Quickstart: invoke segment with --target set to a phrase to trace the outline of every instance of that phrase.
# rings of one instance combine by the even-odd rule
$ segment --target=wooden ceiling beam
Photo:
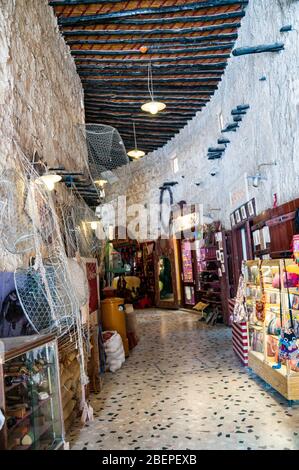
[[[152,66],[154,62],[158,63],[167,62],[167,63],[172,62],[182,62],[192,60],[193,65],[205,65],[205,62],[201,62],[199,63],[195,61],[203,61],[203,56],[190,56],[172,57],[152,58],[148,57],[147,59],[139,59],[127,58],[119,59],[103,58],[103,59],[84,57],[86,58],[78,57],[74,56],[75,62],[79,62],[86,61],[95,63],[99,64],[108,63],[109,65],[114,64],[118,64],[122,65],[127,64],[134,64],[134,66],[138,65],[139,66],[143,63],[148,65],[151,58]],[[222,62],[214,62],[215,66],[220,67],[224,67],[227,65],[227,61]],[[208,56],[204,56],[206,60],[208,59]],[[214,55],[213,60],[216,59]]]
[[[141,36],[143,41],[146,40],[145,36],[150,36],[159,34],[164,36],[169,35],[173,36],[176,35],[183,35],[199,33],[204,33],[213,31],[218,30],[232,29],[236,29],[240,27],[240,22],[235,22],[231,23],[224,23],[200,27],[178,28],[160,29],[162,28],[150,29],[121,29],[113,30],[107,29],[97,30],[93,30],[93,34],[88,34],[88,36],[130,36],[134,38],[137,43],[137,37]],[[201,36],[201,40],[205,40],[205,36]],[[90,44],[95,43],[93,39]],[[82,33],[82,35],[87,35],[86,33]],[[218,34],[214,35],[218,37]],[[225,34],[225,38],[227,37]]]
[[[90,103],[95,102],[101,104],[109,104],[117,106],[120,103],[127,104],[134,103],[140,104],[144,99],[144,94],[136,95],[120,95],[116,96],[95,94],[95,95],[86,94],[85,99],[85,103]],[[173,96],[165,96],[165,100],[166,104],[176,104],[180,103],[182,104],[186,103],[195,104],[203,104],[207,103],[210,99],[201,97],[197,98],[195,97]],[[159,96],[162,96],[160,92]]]
[[[102,123],[113,121],[116,127],[118,126],[122,126],[130,130],[132,122],[133,121],[141,125],[147,126],[150,128],[157,128],[157,125],[162,131],[165,126],[168,130],[170,128],[172,129],[179,128],[183,125],[188,121],[190,117],[186,117],[176,118],[176,120],[170,120],[166,121],[165,119],[162,121],[152,121],[144,120],[140,117],[133,116],[127,115],[120,116],[108,115],[104,115],[101,113],[93,112],[89,112],[86,117],[88,122],[90,122],[90,118],[97,118],[97,120],[101,120]]]
[[[90,55],[95,56],[122,56],[141,55],[140,50],[113,50],[83,49],[71,49],[72,55],[81,56],[86,56]],[[160,49],[156,51],[149,52],[149,54],[168,54],[166,55],[175,54],[191,54],[201,52],[201,48],[191,47],[190,48],[178,49]],[[193,56],[193,58],[201,59],[201,60],[227,59],[230,57],[230,53],[219,53],[217,54],[208,54]]]
[[[139,42],[135,37],[135,30],[107,30],[103,29],[101,30],[84,30],[67,31],[63,31],[64,36],[68,37],[77,35],[90,37],[91,36],[106,36],[122,36],[126,35],[131,36],[130,41]],[[234,41],[237,37],[237,33],[233,32],[234,33],[223,33],[200,36],[194,38],[198,42],[204,43],[208,43],[214,41]],[[161,30],[161,35],[166,34],[164,31],[170,31],[167,34],[171,34],[173,36],[170,38],[163,38],[171,42],[173,40],[181,40],[192,43],[193,39],[192,35],[190,38],[183,37],[183,38],[179,35],[186,34],[186,29],[183,28],[169,30]],[[144,30],[144,35],[147,36],[150,34],[159,34],[158,30]],[[159,39],[157,38],[146,38],[142,37],[142,42],[148,39]],[[197,32],[196,28],[193,28],[192,34],[193,33]],[[174,34],[178,35],[177,37],[173,37]],[[152,31],[157,31],[156,33]]]
[[[170,85],[167,83],[159,83],[159,88],[160,90],[166,87],[167,92],[176,91],[179,85],[181,91],[185,90],[195,91],[195,86],[197,93],[205,93],[210,95],[213,90],[214,92],[217,88],[217,86],[207,85],[204,86],[196,84],[194,86],[190,85],[192,84],[184,85],[183,80],[175,85]],[[98,82],[89,80],[82,80],[83,84],[88,85],[90,90],[97,90],[100,92],[105,90],[107,91],[111,90],[116,91],[126,92],[126,84],[119,82],[116,86],[115,82],[109,86],[109,83],[105,84],[100,79]],[[135,90],[142,90],[147,93],[147,88],[144,83],[144,85],[133,84]],[[157,92],[155,95],[159,94]]]
[[[219,63],[201,63],[189,64],[191,63],[184,64],[174,63],[157,65],[152,63],[152,68],[154,75],[163,73],[167,73],[181,70],[184,74],[187,70],[187,74],[191,70],[195,70],[198,74],[201,70],[203,74],[209,72],[218,73],[222,73],[224,70],[220,70],[227,65],[227,62]],[[148,62],[145,64],[138,64],[138,69],[136,69],[136,61],[131,65],[128,64],[123,66],[121,64],[111,65],[100,65],[95,62],[99,59],[86,59],[88,62],[92,60],[91,64],[79,65],[77,67],[78,70],[88,68],[105,71],[111,70],[116,71],[133,71],[141,73],[144,75],[147,73],[148,66]]]
[[[94,24],[102,23],[102,22],[116,19],[127,18],[143,15],[153,15],[157,14],[160,16],[169,13],[176,13],[188,11],[192,11],[223,6],[240,5],[247,5],[249,0],[203,0],[205,1],[195,2],[177,5],[163,7],[141,8],[108,12],[109,13],[103,13],[90,15],[72,16],[68,17],[60,16],[58,19],[58,23],[62,26],[68,26]],[[94,1],[89,4],[96,3],[96,1]]]
[[[170,38],[162,38],[143,38],[142,41],[139,41],[134,38],[132,39],[111,39],[89,40],[84,39],[74,40],[68,40],[67,42],[69,46],[78,45],[97,45],[99,44],[108,46],[116,44],[118,45],[143,43],[143,45],[150,44],[163,44],[163,47],[169,47],[185,45],[185,46],[194,45],[200,44],[202,41],[198,37],[194,37],[186,38],[188,37],[178,38],[174,37]],[[228,50],[232,49],[234,45],[234,42],[217,42],[216,44],[204,46],[204,45],[197,49],[201,52],[209,51]],[[149,46],[147,53],[156,53],[155,51],[159,50]]]
[[[125,110],[136,112],[137,111],[145,115],[141,110],[141,102],[133,103],[124,103],[117,105],[118,104],[110,105],[109,103],[105,104],[101,104],[93,102],[88,102],[90,103],[85,103],[85,111],[94,109],[106,112],[112,111],[121,112]],[[188,103],[186,104],[168,104],[166,108],[162,113],[163,115],[167,115],[174,112],[192,111],[201,109],[205,104],[198,104]]]
[[[160,142],[162,143],[166,141],[178,132],[179,131],[172,131],[168,133],[164,133],[164,135],[159,138],[158,135],[155,135],[154,130],[150,129],[151,134],[150,135],[144,134],[146,135],[141,138],[137,136],[138,144],[145,143],[153,143],[153,141],[158,143]],[[127,142],[132,143],[134,142],[134,136],[127,133],[126,135],[123,131],[123,134]],[[144,131],[147,131],[147,129],[141,126],[139,130],[140,133],[140,129]]]
[[[66,6],[85,5],[89,5],[93,4],[104,5],[108,3],[127,3],[128,0],[52,0],[48,3],[53,7],[58,6]]]
[[[180,129],[188,122],[188,119],[182,119],[176,122],[169,122],[168,126],[164,124],[163,128],[161,122],[151,123],[147,121],[143,121],[140,119],[134,119],[134,123],[135,122],[139,129],[144,128],[151,129],[157,132],[161,131],[161,135],[166,131],[171,130],[169,131],[173,132]],[[87,122],[94,124],[95,122],[103,124],[107,124],[112,125],[109,123],[113,122],[114,127],[118,129],[125,129],[129,132],[131,132],[133,119],[129,118],[119,118],[116,122],[116,119],[112,116],[109,118],[95,113],[88,116]],[[89,118],[93,118],[92,122]]]
[[[164,25],[174,23],[201,23],[225,20],[239,19],[245,16],[245,10],[238,10],[225,13],[220,13],[212,15],[188,16],[174,16],[167,18],[163,17],[159,18],[139,19],[114,20],[110,19],[109,23],[121,25],[142,26],[150,24],[162,24]],[[80,30],[68,30],[62,29],[62,33],[66,36],[94,36],[101,35],[101,30],[99,30],[99,34],[97,34],[97,30],[84,29]]]
[[[124,96],[128,96],[132,94],[132,96],[137,97],[140,91],[133,88],[129,89],[118,88],[118,89],[112,88],[114,89],[105,88],[105,90],[98,88],[87,88],[83,91],[85,96],[92,96],[96,97],[109,96],[116,98]],[[189,88],[185,90],[177,89],[174,91],[165,89],[161,90],[155,90],[155,98],[159,97],[167,96],[171,95],[171,97],[175,96],[179,97],[180,96],[185,97],[192,96],[196,95],[196,96],[201,98],[202,96],[209,97],[211,96],[211,90],[194,90],[194,88]],[[121,93],[118,95],[115,94],[116,91]],[[145,94],[142,94],[143,99]],[[96,93],[97,89],[99,93]],[[208,102],[210,100],[207,98]],[[144,91],[144,88],[141,90]]]
[[[104,113],[115,112],[119,113],[119,116],[125,110],[129,112],[139,112],[142,116],[146,115],[141,110],[140,103],[135,105],[131,105],[125,104],[121,106],[111,106],[107,105],[107,106],[90,103],[85,106],[85,111],[93,110],[100,111]],[[183,115],[185,111],[193,112],[201,109],[203,105],[189,105],[184,106],[176,105],[172,105],[167,106],[166,110],[163,111],[161,115],[166,116],[170,114],[181,112]]]
[[[141,104],[146,100],[141,101],[139,100],[134,101],[130,100],[131,101],[110,102],[102,101],[91,99],[85,101],[85,108],[88,109],[92,106],[95,106],[99,108],[103,107],[105,108],[107,107],[117,109],[125,108],[127,109],[136,107],[140,109]],[[165,101],[167,108],[165,109],[179,109],[183,108],[189,109],[195,107],[201,107],[206,105],[206,102],[198,101]]]
[[[95,108],[89,108],[85,111],[87,116],[95,115],[99,115],[109,117],[115,119],[121,119],[119,118],[128,119],[136,119],[140,118],[144,116],[144,114],[136,112],[137,111],[133,109],[126,111],[128,112],[123,112],[119,111],[114,114],[114,110],[112,111],[106,110],[102,110],[104,109],[99,110]],[[161,116],[166,117],[171,120],[171,118],[183,119],[191,119],[201,109],[192,109],[185,112],[179,111],[181,110],[176,111],[172,111],[161,115]],[[147,122],[150,124],[156,124],[155,119],[149,119]]]
[[[77,66],[77,70],[80,76],[89,76],[112,77],[120,77],[124,78],[137,77],[146,77],[146,71],[142,70],[141,71],[137,70],[125,70],[125,69],[118,71],[117,69],[113,69],[109,72],[102,69],[97,69],[97,67],[88,69],[88,67],[83,69]],[[166,76],[174,76],[179,75],[183,76],[202,75],[207,75],[207,78],[220,78],[224,71],[222,70],[196,70],[192,69],[188,70],[177,70],[169,68],[168,70],[159,71],[155,78],[162,78]]]
[[[154,78],[155,88],[163,84],[180,83],[180,82],[197,84],[198,83],[204,84],[204,86],[216,86],[217,82],[221,82],[221,77],[196,77],[198,76],[190,77],[175,77],[169,76],[168,78],[162,77],[163,78],[156,77]],[[121,77],[111,78],[85,78],[85,74],[82,78],[82,83],[107,84],[111,84],[112,86],[115,84],[129,83],[140,84],[141,86],[148,83],[148,78],[142,77],[129,77],[125,78]],[[100,76],[97,72],[94,76]],[[208,85],[212,82],[213,85]],[[87,77],[90,75],[88,74]]]
[[[225,13],[216,14],[212,15],[180,16],[165,17],[157,18],[154,17],[142,19],[128,18],[130,19],[118,19],[116,20],[110,19],[108,23],[106,20],[105,24],[114,24],[123,25],[138,26],[142,26],[150,24],[159,24],[184,23],[193,22],[191,23],[202,22],[211,22],[216,21],[236,18],[241,19],[245,14],[245,10],[238,10]]]

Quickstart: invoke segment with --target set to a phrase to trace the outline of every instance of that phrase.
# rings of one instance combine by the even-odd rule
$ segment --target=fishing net
[[[105,180],[110,185],[117,183],[123,187],[118,189],[126,190],[130,182],[130,165],[128,165],[130,161],[128,156],[122,139],[118,131],[111,126],[100,124],[86,124],[84,129],[88,151],[88,167],[91,178],[98,192],[99,197],[102,197],[102,189],[97,182]],[[121,168],[121,179],[119,173]],[[124,174],[127,177],[123,178]]]
[[[72,258],[68,258],[68,266],[72,284],[74,287],[79,305],[82,307],[86,305],[89,299],[89,289],[88,280],[86,274],[84,270],[77,260]]]
[[[99,230],[94,230],[92,227],[92,223],[96,221],[100,228],[100,221],[93,211],[89,208],[82,197],[75,188],[70,191],[69,192],[68,196],[64,196],[58,203],[58,207],[63,231],[65,235],[65,241],[68,257],[74,257],[78,253],[84,257],[94,257],[99,255],[101,250],[101,243],[102,239],[99,235]]]
[[[50,193],[40,181],[39,175],[18,146],[16,145],[17,155],[15,168],[4,171],[0,177],[1,238],[4,248],[12,254],[18,255],[18,265],[14,275],[17,293],[25,314],[34,329],[38,333],[54,333],[58,336],[69,330],[76,323],[76,316],[79,309],[77,300],[73,291],[67,265],[67,260],[58,220]]]
[[[28,213],[26,187],[22,178],[13,170],[8,170],[3,172],[0,178],[0,213],[1,219],[0,236],[5,249],[13,254],[19,254],[27,252],[33,249],[34,245],[34,236],[31,217]]]
[[[83,200],[72,194],[70,199],[74,205],[67,205],[58,213],[51,194],[40,180],[40,176],[20,148],[18,144],[14,142],[16,152],[12,162],[12,168],[4,171],[0,175],[0,242],[3,248],[12,255],[13,263],[16,267],[14,274],[14,282],[21,306],[34,331],[40,334],[53,333],[60,339],[68,337],[78,353],[82,391],[81,409],[83,410],[83,420],[91,419],[92,412],[85,399],[85,385],[89,382],[85,370],[84,351],[89,349],[89,333],[82,325],[80,306],[88,302],[87,278],[81,266],[75,260],[68,260],[69,252],[76,253],[81,250],[89,254],[95,251],[95,237],[88,225],[84,232],[81,228],[86,221],[94,220],[95,216]]]

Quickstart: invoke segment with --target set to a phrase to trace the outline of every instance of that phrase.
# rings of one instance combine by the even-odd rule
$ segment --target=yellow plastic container
[[[129,354],[129,345],[127,337],[126,324],[126,320],[124,304],[124,299],[115,297],[111,298],[107,298],[101,301],[101,316],[103,328],[105,330],[114,330],[118,332],[122,339],[126,358]]]

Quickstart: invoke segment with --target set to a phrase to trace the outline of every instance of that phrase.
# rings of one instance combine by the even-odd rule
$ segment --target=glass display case
[[[55,338],[51,335],[43,336],[35,335],[33,336],[10,338],[0,340],[1,351],[0,376],[0,406],[5,418],[5,422],[0,434],[0,448],[8,450],[54,450],[64,447],[64,432],[61,403],[57,346]]]
[[[280,310],[282,314],[282,326],[290,325],[290,304],[296,337],[299,338],[299,290],[298,286],[299,268],[292,259],[257,260],[244,262],[244,274],[246,286],[246,304],[248,315],[248,325],[249,353],[248,364],[257,374],[289,400],[299,400],[299,357],[283,361],[278,369],[274,366],[278,365],[278,345],[281,328]],[[261,314],[260,305],[264,306]]]

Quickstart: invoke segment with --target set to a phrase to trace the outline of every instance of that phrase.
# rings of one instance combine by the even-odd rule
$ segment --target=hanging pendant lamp
[[[135,159],[138,159],[144,156],[145,154],[145,152],[141,150],[138,150],[137,146],[137,142],[135,126],[135,122],[133,120],[133,132],[134,136],[135,148],[127,153],[128,156]]]
[[[155,115],[166,108],[166,104],[162,102],[154,100],[153,81],[151,63],[150,61],[148,68],[148,89],[151,100],[151,101],[144,103],[141,107],[142,110],[149,113],[153,115]]]

